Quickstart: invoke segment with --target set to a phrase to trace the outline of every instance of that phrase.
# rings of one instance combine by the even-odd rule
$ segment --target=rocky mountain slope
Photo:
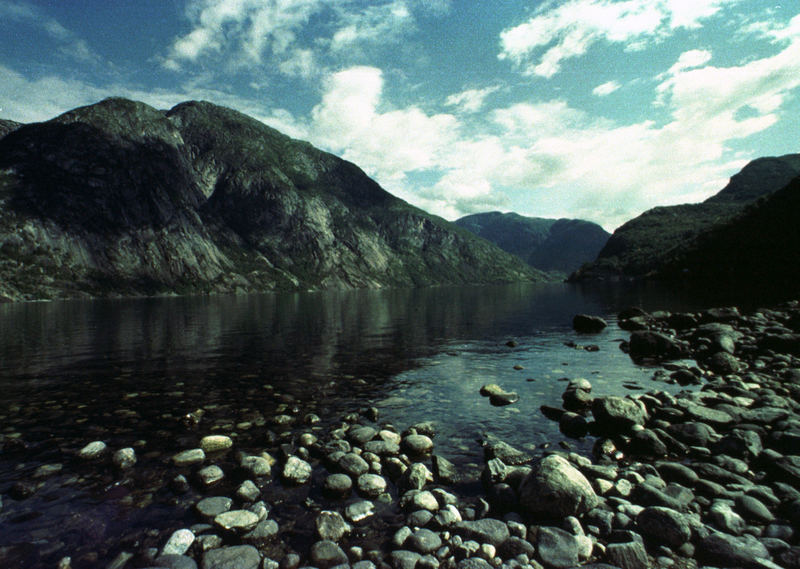
[[[164,112],[141,103],[116,98],[73,110],[44,123],[21,125],[5,120],[0,129],[0,296],[10,300],[101,295],[231,292],[500,282],[544,279],[543,275],[468,232],[420,210],[387,193],[355,165],[290,138],[241,113],[205,102],[186,102]]]
[[[494,243],[504,250],[516,255],[535,268],[546,271],[569,273],[580,267],[583,263],[593,260],[608,240],[609,235],[601,226],[584,220],[568,219],[555,219],[528,217],[513,213],[490,212],[464,216],[454,223]]]
[[[761,197],[769,195],[784,187],[794,178],[800,174],[800,153],[785,156],[760,158],[749,163],[738,173],[732,177],[728,185],[715,195],[701,203],[654,208],[631,220],[617,229],[600,252],[596,260],[582,267],[569,278],[574,281],[627,278],[637,278],[655,275],[667,263],[681,256],[702,235],[716,227],[726,225],[742,213],[747,206]]]
[[[795,297],[800,293],[800,225],[797,220],[800,209],[800,177],[797,177],[781,190],[761,198],[746,208],[741,215],[704,233],[660,267],[657,274],[659,278],[725,289],[729,291],[746,293],[751,296],[780,298]]]

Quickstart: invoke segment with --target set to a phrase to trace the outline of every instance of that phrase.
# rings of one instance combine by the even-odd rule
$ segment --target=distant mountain
[[[567,273],[574,271],[584,263],[594,259],[609,238],[609,234],[599,225],[587,221],[571,219],[554,219],[527,217],[514,213],[489,212],[466,216],[456,220],[456,224],[497,245],[502,249],[518,256],[537,269]]]
[[[546,278],[519,260],[454,225],[426,213],[389,194],[353,164],[288,137],[241,113],[205,102],[185,102],[166,112],[130,100],[114,98],[70,111],[47,122],[20,126],[7,120],[0,124],[0,171],[0,299],[57,298],[96,295],[184,294],[501,282]]]
[[[606,279],[637,278],[656,275],[668,261],[679,256],[692,245],[699,237],[712,229],[726,224],[742,213],[745,207],[761,197],[769,195],[784,187],[795,177],[800,174],[800,153],[785,156],[760,158],[749,163],[718,193],[702,203],[654,208],[627,222],[615,231],[594,261],[582,267],[569,278],[574,281]]]
[[[785,187],[752,203],[737,217],[702,234],[683,250],[667,261],[656,273],[659,278],[712,286],[735,292],[746,292],[751,295],[796,298],[800,293],[800,225],[797,218],[800,213],[800,177],[796,177]]]

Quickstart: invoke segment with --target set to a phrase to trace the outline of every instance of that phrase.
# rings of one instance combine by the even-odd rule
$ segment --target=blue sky
[[[282,131],[355,162],[390,192],[448,220],[480,211],[500,210],[545,217],[576,217],[596,221],[610,230],[653,206],[700,201],[722,188],[732,174],[755,157],[800,152],[800,2],[756,0],[564,0],[558,1],[372,0],[0,0],[0,117],[24,122],[43,121],[70,109],[111,96],[125,96],[165,109],[190,98],[207,100],[245,112]]]

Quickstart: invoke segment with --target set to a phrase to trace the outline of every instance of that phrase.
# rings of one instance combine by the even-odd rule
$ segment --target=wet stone
[[[224,477],[224,472],[218,465],[210,465],[198,471],[197,475],[202,484],[209,486],[213,485],[221,481]]]
[[[415,531],[408,539],[405,544],[408,547],[422,554],[432,553],[441,547],[442,541],[439,535],[435,532],[424,528],[422,528]]]
[[[179,467],[190,466],[195,464],[202,463],[205,459],[205,453],[202,449],[199,448],[195,449],[191,449],[178,453],[172,457],[172,462]]]
[[[112,462],[118,469],[128,469],[133,467],[137,461],[135,450],[129,446],[115,451],[112,457]]]
[[[253,530],[242,536],[242,541],[247,544],[260,548],[272,543],[277,538],[279,531],[279,524],[274,520],[261,520]]]
[[[327,495],[333,497],[342,498],[348,496],[352,490],[353,484],[351,477],[346,474],[340,473],[335,473],[326,477],[324,484],[324,490]]]
[[[260,477],[269,476],[271,473],[271,464],[267,459],[259,456],[243,456],[240,462],[240,466],[251,475],[255,477]]]
[[[369,501],[363,500],[348,505],[345,509],[345,517],[352,522],[358,522],[375,514],[375,507],[373,503]]]
[[[208,551],[203,555],[201,569],[258,569],[261,562],[260,555],[255,547],[248,545],[239,545],[220,548]]]
[[[159,568],[172,569],[197,569],[197,565],[194,559],[185,555],[171,554],[166,555],[161,555],[154,560]]]
[[[259,522],[259,516],[251,511],[245,510],[231,510],[215,516],[214,522],[217,526],[226,531],[230,531],[242,533],[252,530]]]
[[[358,477],[369,472],[369,464],[360,456],[354,453],[346,453],[338,462],[338,466],[346,473],[353,477]]]
[[[229,449],[233,446],[233,442],[230,437],[223,435],[210,435],[202,438],[200,444],[200,448],[206,453],[211,453],[225,451]]]
[[[407,453],[414,455],[422,455],[432,452],[434,444],[431,438],[425,435],[415,434],[417,435],[409,435],[403,438],[401,446]]]
[[[386,491],[387,483],[385,479],[380,475],[367,473],[360,476],[357,481],[358,490],[363,496],[374,499]]]
[[[311,548],[310,557],[312,564],[320,569],[327,569],[339,565],[347,564],[349,561],[346,554],[335,542],[328,540],[323,540],[315,543]]]
[[[646,551],[642,543],[635,541],[624,543],[612,543],[607,546],[606,551],[606,557],[612,564],[624,569],[649,569],[651,565],[648,559]]]
[[[79,458],[86,460],[94,460],[100,457],[107,451],[107,445],[102,441],[94,441],[84,446],[78,453]]]
[[[309,463],[295,456],[290,456],[287,461],[283,469],[282,475],[287,482],[294,484],[304,484],[310,480],[312,473],[312,468]]]
[[[182,555],[186,553],[194,542],[195,540],[195,535],[190,529],[181,529],[174,532],[169,538],[161,551],[161,555]]]
[[[578,537],[571,534],[559,528],[553,527],[540,527],[538,532],[536,548],[539,556],[546,566],[561,569],[572,567],[577,565],[579,560],[579,546],[577,542]]]
[[[337,542],[350,532],[352,528],[337,511],[321,511],[315,521],[317,534],[320,539]]]
[[[755,497],[744,494],[736,498],[735,505],[736,510],[748,521],[761,524],[768,524],[775,520],[775,517],[765,505]]]
[[[218,515],[231,509],[233,503],[233,499],[223,496],[217,496],[213,497],[210,497],[200,500],[195,507],[198,513],[205,519],[213,519]]]
[[[236,496],[243,501],[248,502],[254,502],[260,497],[261,491],[252,480],[245,480],[238,488],[236,492]]]

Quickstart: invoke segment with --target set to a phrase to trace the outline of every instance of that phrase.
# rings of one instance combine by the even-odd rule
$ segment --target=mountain
[[[543,275],[458,227],[426,213],[389,194],[353,164],[288,137],[243,114],[205,102],[186,102],[164,112],[135,101],[113,98],[68,112],[47,122],[24,125],[1,123],[7,133],[0,140],[0,296],[10,300],[85,296],[238,292],[502,282],[545,279]]]
[[[662,279],[718,288],[722,287],[729,292],[741,292],[759,297],[796,298],[800,291],[800,225],[797,220],[800,209],[800,176],[783,188],[752,203],[737,217],[702,234],[689,245],[658,269],[657,276]]]
[[[466,216],[456,220],[456,224],[497,245],[502,249],[518,256],[537,269],[567,273],[574,271],[584,263],[594,259],[609,238],[609,234],[598,225],[587,221],[570,219],[553,219],[528,217],[513,213],[488,212]]]
[[[720,192],[701,203],[654,208],[627,222],[616,230],[598,255],[596,260],[582,267],[569,278],[573,281],[627,278],[639,278],[655,274],[669,261],[679,256],[686,250],[702,235],[714,228],[727,224],[740,215],[749,204],[784,187],[800,173],[800,153],[785,156],[759,158],[747,164]]]

